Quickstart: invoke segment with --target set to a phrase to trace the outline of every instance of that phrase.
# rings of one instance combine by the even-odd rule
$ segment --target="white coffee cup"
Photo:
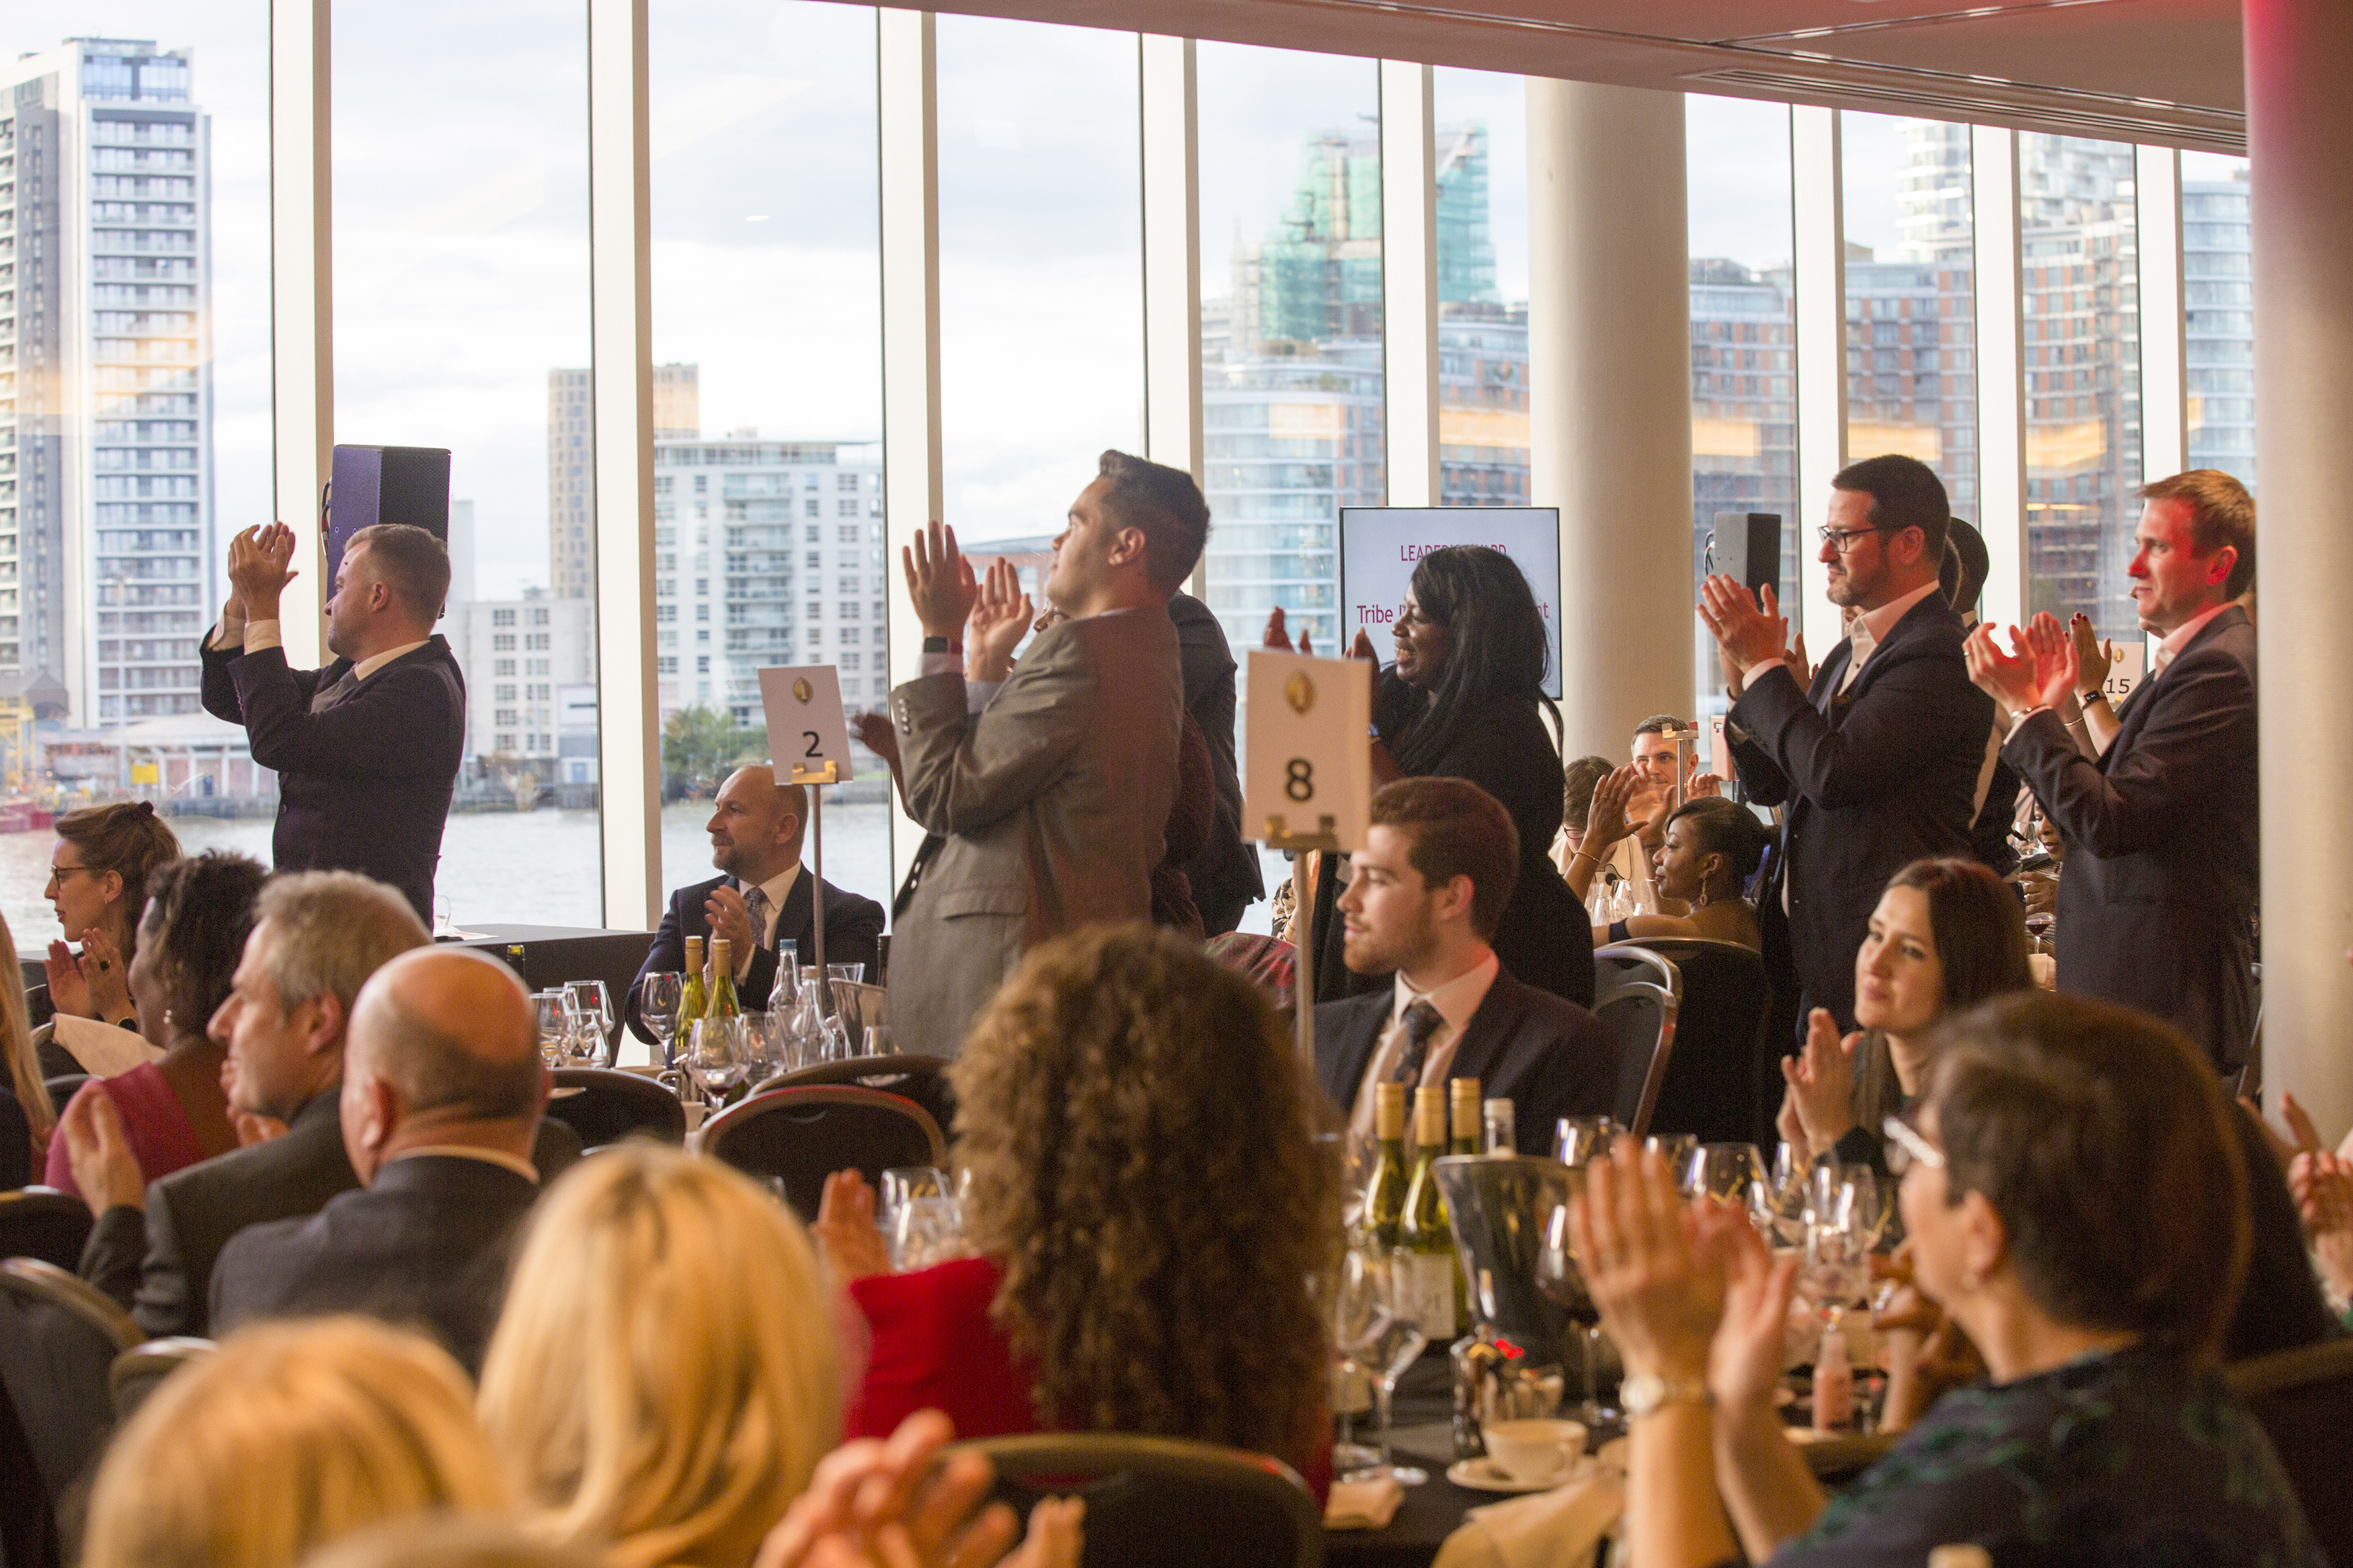
[[[1554,1484],[1565,1479],[1567,1471],[1583,1454],[1588,1438],[1588,1428],[1578,1422],[1556,1418],[1527,1418],[1488,1424],[1482,1429],[1489,1458],[1514,1483],[1533,1486]]]

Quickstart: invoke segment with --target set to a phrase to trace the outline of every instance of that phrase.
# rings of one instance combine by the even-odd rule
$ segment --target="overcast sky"
[[[345,441],[450,447],[455,495],[475,500],[480,591],[499,595],[546,580],[546,373],[589,363],[585,37],[579,0],[344,0],[335,10],[333,94],[337,431]],[[1053,531],[1101,447],[1140,444],[1143,401],[1136,49],[1133,36],[943,15],[939,22],[943,407],[949,515],[975,537]],[[700,363],[704,432],[872,439],[880,399],[873,11],[819,0],[655,0],[651,14],[656,356]],[[269,512],[265,6],[261,0],[9,0],[0,46],[22,51],[99,30],[194,49],[195,96],[213,120],[217,441],[223,527],[260,520]],[[1377,125],[1378,79],[1373,61],[1204,43],[1198,52],[1203,287],[1224,295],[1232,242],[1262,235],[1294,184],[1303,134]],[[1788,258],[1788,111],[1776,104],[1688,100],[1692,253],[1767,266]],[[1525,89],[1518,78],[1447,69],[1437,76],[1439,120],[1488,122],[1492,227],[1503,294],[1526,297]],[[1856,117],[1846,131],[1850,236],[1878,246],[1894,241],[1894,136]]]

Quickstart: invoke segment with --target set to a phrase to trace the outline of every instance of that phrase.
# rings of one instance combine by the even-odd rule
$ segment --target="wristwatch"
[[[1713,1397],[1703,1378],[1692,1377],[1663,1378],[1651,1374],[1638,1374],[1625,1377],[1620,1390],[1621,1405],[1629,1418],[1647,1415],[1669,1405],[1713,1405]]]

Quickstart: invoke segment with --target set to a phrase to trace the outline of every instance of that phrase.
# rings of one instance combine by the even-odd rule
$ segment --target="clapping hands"
[[[2076,647],[2053,616],[2047,614],[2038,615],[2024,631],[2013,626],[2009,635],[2010,651],[2005,655],[1997,646],[1991,623],[1981,623],[1970,632],[1963,647],[1971,681],[1995,700],[2005,721],[2038,706],[2062,710],[2073,701],[2080,672]]]
[[[290,566],[296,548],[293,530],[280,521],[241,530],[231,541],[227,574],[231,586],[231,605],[247,620],[269,620],[279,618],[280,598],[287,584],[301,574]]]
[[[965,633],[967,680],[1001,681],[1011,673],[1014,650],[1030,628],[1033,614],[1032,601],[1020,585],[1018,568],[1009,560],[1000,557],[991,562],[969,616]]]

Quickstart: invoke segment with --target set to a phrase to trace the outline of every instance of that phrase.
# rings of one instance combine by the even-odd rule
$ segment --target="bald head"
[[[767,882],[798,861],[807,806],[804,786],[776,784],[774,770],[766,764],[752,764],[735,770],[720,787],[707,827],[712,837],[714,867],[748,884]]]
[[[491,958],[464,949],[423,947],[399,955],[378,969],[363,986],[354,1005],[346,1047],[343,1110],[346,1148],[364,1181],[372,1179],[374,1168],[406,1147],[427,1143],[475,1143],[528,1153],[543,1092],[543,1077],[529,997],[512,971]]]

